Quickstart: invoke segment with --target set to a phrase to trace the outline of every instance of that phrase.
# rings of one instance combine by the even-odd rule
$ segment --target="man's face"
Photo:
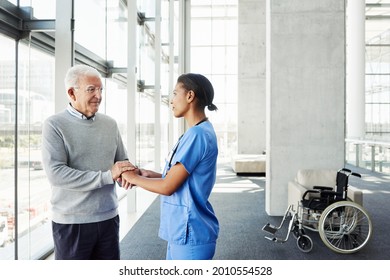
[[[72,100],[72,106],[78,111],[88,117],[93,116],[98,110],[100,104],[102,100],[102,83],[100,77],[88,76],[83,76],[85,77],[80,77],[78,86],[73,88],[69,88],[68,92]]]

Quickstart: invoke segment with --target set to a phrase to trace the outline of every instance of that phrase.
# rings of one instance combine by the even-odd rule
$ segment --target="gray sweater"
[[[52,220],[57,223],[68,224],[75,224],[103,221],[115,217],[118,213],[118,203],[115,185],[111,172],[111,168],[116,161],[124,160],[128,158],[115,120],[108,116],[97,113],[94,120],[81,119],[73,115],[67,110],[50,117],[44,122],[42,134],[42,160],[48,179],[52,186],[51,202],[52,206]]]

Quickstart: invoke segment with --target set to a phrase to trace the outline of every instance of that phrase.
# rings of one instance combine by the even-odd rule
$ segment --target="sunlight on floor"
[[[260,187],[256,184],[252,183],[247,183],[243,184],[243,183],[238,184],[226,183],[228,184],[220,183],[219,184],[215,184],[213,191],[213,192],[218,193],[239,193],[243,192],[252,193],[262,191],[265,189]]]

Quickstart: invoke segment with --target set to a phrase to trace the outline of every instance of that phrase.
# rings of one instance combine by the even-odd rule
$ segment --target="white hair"
[[[99,77],[101,80],[101,76],[99,72],[94,68],[90,66],[86,65],[75,65],[68,70],[66,74],[64,82],[65,82],[65,88],[68,89],[72,87],[76,87],[78,86],[79,78],[82,77],[88,76],[89,77]]]

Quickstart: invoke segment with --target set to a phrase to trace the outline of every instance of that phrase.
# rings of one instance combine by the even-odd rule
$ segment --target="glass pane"
[[[113,61],[113,67],[127,67],[127,36],[125,36],[127,33],[127,10],[124,6],[122,1],[107,1],[107,30],[110,30],[107,34],[107,61]]]
[[[389,120],[390,96],[390,34],[389,25],[390,21],[386,16],[390,10],[388,4],[366,6],[365,38],[366,44],[366,77],[365,81],[366,101],[366,138],[378,141],[390,141],[390,124]],[[367,4],[372,4],[379,1],[366,1]]]
[[[103,107],[101,112],[106,114],[114,118],[118,125],[123,141],[126,146],[127,140],[127,106],[127,86],[116,81],[114,75],[114,79],[107,79],[105,86],[105,94],[104,98],[102,102],[105,106],[105,111]],[[122,197],[126,194],[126,190],[118,187],[117,189],[118,197]]]
[[[211,25],[211,19],[207,19],[201,18],[203,19],[193,19],[191,23],[191,45],[193,46],[206,45],[210,45],[211,43],[212,38],[212,34],[214,35],[214,33],[212,33]],[[218,37],[221,35],[215,35]]]
[[[155,0],[143,0],[141,1],[137,1],[138,7],[138,11],[141,11],[139,12],[144,13],[146,18],[153,18],[155,15]]]
[[[33,8],[33,17],[39,19],[55,19],[56,13],[55,6],[56,8],[56,1],[50,0],[20,0],[19,2],[21,7],[28,6]]]
[[[210,18],[212,14],[212,10],[211,8],[210,1],[205,1],[208,2],[203,4],[199,2],[201,1],[192,1],[191,14],[191,15],[193,19],[198,18],[202,18],[202,17],[206,18]]]
[[[211,25],[213,31],[212,34],[213,34],[212,39],[212,44],[215,45],[222,45],[220,46],[226,45],[227,42],[226,37],[227,37],[229,33],[233,32],[235,30],[231,30],[227,29],[228,27],[226,24],[226,20],[220,19],[216,20],[213,20]],[[209,29],[210,27],[210,26],[208,27]]]
[[[14,210],[15,204],[15,198],[14,194],[15,190],[15,117],[16,111],[15,80],[15,42],[1,35],[0,36],[0,43],[1,47],[0,58],[0,152],[1,156],[0,161],[0,247],[0,260],[10,260],[15,259],[14,249],[14,228],[15,214]]]
[[[161,133],[161,141],[160,143],[161,147],[161,151],[160,166],[162,166],[163,167],[165,163],[165,159],[169,151],[170,150],[168,145],[169,133],[169,122],[170,114],[173,114],[172,113],[169,109],[169,107],[165,104],[161,104],[161,129],[160,127]]]
[[[93,52],[102,58],[106,58],[106,50],[105,46],[106,38],[106,9],[105,0],[75,0],[75,19],[76,25],[74,34],[75,36],[75,42],[78,43],[89,50]]]
[[[154,169],[154,152],[155,146],[154,137],[155,112],[154,103],[152,98],[153,94],[143,93],[139,93],[137,96],[137,117],[136,121],[137,127],[137,158],[139,162],[138,165],[147,168]]]
[[[217,112],[205,111],[215,127],[219,145],[219,159],[230,159],[231,154],[236,151],[237,111],[237,45],[238,20],[237,13],[238,1],[232,0],[191,0],[191,47],[190,52],[191,56],[190,71],[200,73],[208,77],[214,86],[215,93],[214,102],[218,108]]]
[[[43,169],[41,160],[42,124],[46,118],[54,113],[54,76],[55,70],[54,57],[36,50],[27,45],[20,44],[19,51],[19,65],[18,114],[18,139],[17,143],[18,153],[18,174],[17,178],[18,194],[18,231],[17,236],[19,241],[18,250],[18,259],[38,259],[53,247],[51,231],[51,224],[49,221],[50,199],[51,189]]]
[[[228,103],[237,104],[237,80],[233,74],[233,76],[225,75],[213,75],[212,77],[212,81],[215,93],[214,98],[214,103],[218,104],[223,103]]]
[[[139,68],[138,75],[140,80],[144,82],[146,86],[154,86],[155,76],[155,65],[154,58],[155,54],[154,45],[150,44],[154,40],[151,32],[147,25],[143,26],[140,26],[140,35],[139,40],[140,44],[139,55]]]
[[[161,23],[161,41],[163,45],[171,43],[174,44],[174,42],[170,42],[170,34],[169,23],[170,25],[169,18],[169,1],[162,1],[161,6],[161,14],[162,18]]]
[[[211,48],[212,54],[211,56],[212,60],[212,64],[211,68],[213,74],[221,74],[228,73],[227,70],[227,66],[228,62],[231,58],[227,56],[227,50],[228,49],[223,46],[221,47],[215,47]]]
[[[212,48],[207,46],[197,47],[192,46],[191,51],[191,72],[201,73],[204,74],[208,73],[212,73]]]
[[[101,102],[104,103],[106,108],[105,113],[110,116],[114,118],[117,122],[120,131],[123,138],[126,134],[127,116],[127,89],[126,85],[121,84],[114,79],[112,80],[107,78],[105,88],[105,93],[104,100]]]

